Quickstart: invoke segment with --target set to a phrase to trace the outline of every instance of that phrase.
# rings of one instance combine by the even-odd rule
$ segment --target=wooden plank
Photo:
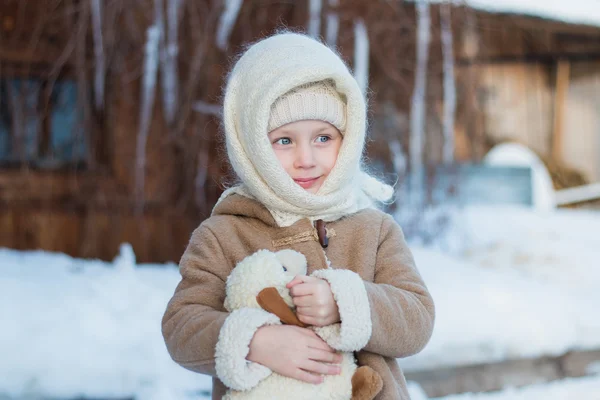
[[[88,204],[98,194],[108,194],[108,198],[115,201],[127,199],[128,194],[117,183],[113,178],[105,174],[89,172],[63,172],[41,171],[23,169],[21,170],[4,170],[0,172],[0,202],[7,204],[13,202],[17,205],[23,202],[30,202],[41,201],[50,203],[54,201],[73,204],[79,203]]]
[[[485,392],[498,390],[508,387],[519,387],[571,377],[581,377],[590,374],[589,370],[591,365],[600,361],[600,350],[590,350],[586,351],[572,351],[556,357],[543,357],[532,359],[521,359],[509,360],[495,363],[460,366],[456,366],[418,371],[405,371],[406,380],[418,382],[429,397],[438,397],[467,392]]]
[[[76,213],[51,213],[40,211],[31,213],[28,217],[34,230],[35,241],[37,248],[74,255],[78,253],[80,244],[81,232],[80,216]]]
[[[536,359],[534,360],[517,360],[508,362],[492,364],[483,364],[459,367],[443,368],[429,371],[411,372],[405,372],[406,379],[418,382],[429,397],[440,397],[452,394],[471,392],[483,392],[499,390],[509,385],[519,387],[534,383],[540,383],[559,379],[561,375],[558,364],[554,363],[551,359]]]
[[[186,247],[192,232],[200,222],[183,215],[175,215],[172,211],[163,208],[162,213],[135,216],[124,213],[107,212],[103,210],[84,211],[80,210],[65,211],[50,209],[13,209],[0,211],[0,247],[7,247],[19,250],[33,250],[40,249],[65,253],[74,257],[99,258],[108,261],[112,260],[119,253],[119,246],[123,243],[131,243],[138,262],[178,262]]]
[[[3,208],[1,213],[0,211],[0,246],[12,248],[12,247],[16,246],[15,241],[15,237],[14,233],[16,229],[15,230],[14,217],[14,213],[11,212]]]
[[[554,114],[552,140],[551,153],[553,158],[558,161],[561,160],[563,147],[564,135],[564,125],[566,105],[566,101],[569,87],[570,71],[570,61],[563,61],[558,62],[557,66],[554,105]]]
[[[600,110],[600,62],[571,63],[571,78],[569,85],[567,104],[565,112],[564,137],[561,160],[565,165],[577,170],[587,178],[587,183],[600,182],[600,114],[597,110]]]
[[[486,57],[468,58],[461,58],[456,61],[458,66],[483,65],[510,64],[520,65],[529,64],[540,64],[555,65],[557,60],[569,60],[563,62],[592,61],[600,60],[600,51],[594,51],[585,53],[565,52],[516,55],[502,55]]]
[[[555,192],[556,204],[559,205],[564,205],[584,202],[593,200],[600,199],[600,183],[593,184],[559,190]]]

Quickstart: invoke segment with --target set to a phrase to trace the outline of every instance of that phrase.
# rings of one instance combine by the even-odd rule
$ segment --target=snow
[[[221,106],[217,104],[212,104],[199,100],[194,103],[192,107],[194,111],[195,111],[209,115],[212,115],[220,117],[221,115]]]
[[[471,7],[492,12],[513,13],[534,16],[577,24],[600,26],[600,1],[596,0],[489,0],[466,0],[466,3]]]
[[[424,192],[424,158],[423,149],[425,141],[426,123],[425,113],[426,109],[425,98],[426,94],[431,24],[429,3],[425,0],[417,0],[416,8],[417,16],[417,28],[416,51],[417,55],[415,73],[415,84],[412,95],[411,101],[410,124],[410,138],[409,147],[411,184],[409,195],[412,200],[410,202],[411,207],[422,207]]]
[[[401,366],[411,370],[547,355],[559,355],[571,349],[600,349],[600,320],[594,317],[600,304],[600,269],[597,262],[600,251],[600,237],[596,233],[600,228],[600,213],[596,211],[557,210],[553,213],[545,213],[517,207],[495,208],[475,207],[462,212],[454,218],[461,220],[461,225],[447,233],[448,238],[462,243],[462,247],[452,255],[434,251],[430,248],[413,248],[418,267],[436,302],[436,327],[430,342],[424,351],[415,356],[400,360]]]
[[[455,226],[433,247],[411,246],[419,268],[436,302],[436,327],[430,343],[421,354],[398,361],[408,370],[502,360],[510,358],[558,355],[569,349],[600,348],[600,322],[596,316],[600,304],[598,256],[600,252],[600,212],[562,209],[549,212],[513,207],[477,207],[458,211],[454,218]],[[174,364],[166,351],[160,329],[161,316],[180,278],[175,264],[157,265],[137,264],[131,247],[124,244],[114,262],[77,259],[61,254],[38,251],[24,252],[0,248],[0,321],[4,322],[0,334],[0,399],[4,395],[32,398],[113,398],[132,397],[138,400],[206,398],[212,384],[209,377],[192,373]],[[563,399],[568,398],[592,399],[591,393],[599,393],[599,378],[581,378],[516,390],[508,389],[496,394],[454,396],[443,400]],[[410,389],[413,399],[427,399],[418,385],[411,382]],[[444,240],[456,240],[462,246],[452,252],[444,251]],[[600,371],[600,365],[590,365],[589,373]]]
[[[219,20],[216,37],[216,44],[219,49],[224,50],[228,49],[228,40],[236,21],[243,2],[240,0],[226,0],[224,10]]]
[[[178,30],[180,13],[182,6],[182,0],[172,0],[167,2],[167,20],[165,21],[161,10],[160,15],[162,27],[167,23],[167,30],[163,29],[163,37],[161,43],[161,54],[160,58],[161,70],[162,97],[165,115],[167,122],[172,124],[175,120],[177,109],[177,100],[179,91],[178,86],[178,75],[177,60],[179,51],[178,44]],[[160,5],[162,8],[162,1]]]
[[[135,192],[137,212],[141,212],[143,206],[145,179],[146,155],[146,147],[152,116],[152,111],[155,98],[157,74],[159,62],[159,44],[163,27],[159,17],[155,24],[149,27],[146,33],[147,37],[145,46],[144,59],[143,84],[141,88],[141,102],[139,118],[139,127],[136,142],[135,169]]]
[[[600,183],[595,183],[577,187],[562,189],[556,192],[555,193],[556,204],[560,205],[571,204],[586,201],[600,199]]]
[[[453,162],[455,146],[454,141],[454,132],[456,108],[456,86],[454,68],[453,39],[453,34],[451,24],[451,7],[446,4],[440,7],[440,16],[441,36],[443,60],[443,102],[444,106],[443,115],[443,134],[444,138],[443,153],[443,162],[449,164]]]
[[[84,395],[91,398],[124,397],[140,393],[165,392],[180,394],[210,388],[211,383],[208,377],[188,372],[172,362],[166,351],[160,331],[160,321],[166,305],[179,279],[178,269],[173,265],[161,266],[144,265],[136,268],[134,255],[130,247],[125,245],[113,263],[75,259],[65,255],[40,252],[22,252],[0,249],[0,298],[3,305],[0,309],[0,321],[12,321],[0,331],[0,394],[38,396],[61,398],[72,398]]]
[[[314,38],[318,38],[320,34],[321,11],[322,9],[322,0],[309,0],[309,14],[308,27],[307,31],[308,35]]]
[[[104,90],[105,68],[105,58],[103,46],[102,25],[102,8],[100,0],[91,0],[91,9],[94,40],[94,53],[95,57],[94,76],[95,106],[97,110],[101,110],[104,105]]]
[[[465,4],[472,8],[494,13],[508,13],[525,15],[566,22],[567,23],[600,26],[600,1],[596,0],[572,0],[568,1],[564,0],[449,0],[452,2],[459,5]],[[449,2],[447,0],[427,0],[431,3]]]
[[[337,44],[338,33],[339,27],[339,15],[334,11],[328,10],[326,17],[326,42],[331,48],[335,48]],[[329,7],[334,8],[339,5],[339,0],[329,0],[328,3]]]
[[[363,19],[359,18],[354,23],[354,35],[355,39],[354,44],[354,75],[362,92],[366,95],[368,86],[369,64],[369,48],[370,46],[367,29]]]

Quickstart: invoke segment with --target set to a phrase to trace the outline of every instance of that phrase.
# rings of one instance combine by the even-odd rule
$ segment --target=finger
[[[309,338],[307,345],[309,349],[313,349],[320,350],[332,353],[335,353],[336,350],[335,350],[331,347],[322,339],[317,335],[315,333],[315,337]]]
[[[315,375],[301,369],[297,369],[294,373],[294,374],[293,378],[308,383],[315,384],[319,384],[323,382],[323,377],[320,375]]]
[[[316,327],[324,326],[324,320],[319,317],[315,317],[303,315],[298,315],[298,319],[305,324],[311,326],[318,326]]]
[[[324,307],[320,305],[314,306],[300,306],[296,308],[296,312],[298,316],[302,315],[316,318],[321,320],[325,319],[329,316],[330,312]]]
[[[309,359],[315,361],[328,363],[333,364],[340,364],[342,361],[342,355],[338,353],[334,352],[327,351],[319,349],[309,348],[307,353]]]
[[[300,276],[296,276],[285,286],[289,289],[290,289],[294,286],[298,284],[304,283],[303,282]]]
[[[303,283],[305,282],[297,284],[290,288],[290,293],[293,297],[311,295],[315,292],[316,288],[315,284],[309,283]]]
[[[287,288],[291,288],[291,287],[301,283],[315,283],[321,280],[319,278],[303,275],[296,275],[293,280],[286,285]]]
[[[295,296],[293,299],[293,304],[298,307],[310,307],[315,305],[314,302],[314,297],[311,295],[305,295],[301,296]]]
[[[336,375],[340,373],[341,369],[339,365],[333,365],[315,361],[311,360],[307,360],[301,364],[300,368],[310,373],[318,374],[323,375]]]
[[[296,308],[296,313],[298,317],[302,316],[309,317],[318,317],[319,312],[317,307],[307,306],[300,306]]]

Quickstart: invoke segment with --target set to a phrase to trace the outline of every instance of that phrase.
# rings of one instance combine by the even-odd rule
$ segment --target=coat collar
[[[279,227],[272,215],[265,206],[256,200],[248,197],[237,194],[231,194],[220,201],[213,210],[212,215],[228,215],[252,219],[253,223],[265,226],[269,228],[269,233],[273,241],[274,248],[283,247],[295,243],[310,240],[316,240],[318,243],[318,233],[309,218],[304,218],[297,221],[292,225],[287,227]],[[335,236],[335,231],[327,227],[327,237]]]
[[[277,227],[276,222],[269,211],[259,201],[237,194],[231,194],[219,201],[212,211],[212,215],[229,215],[241,217],[253,218],[259,220],[270,227]]]

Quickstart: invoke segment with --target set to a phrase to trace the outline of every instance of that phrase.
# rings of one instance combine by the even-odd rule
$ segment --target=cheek
[[[286,172],[290,173],[292,168],[293,168],[293,155],[291,151],[287,150],[282,150],[274,149],[274,152],[277,158],[282,166],[286,171]]]
[[[331,146],[333,147],[327,149],[327,151],[323,154],[323,158],[322,165],[327,169],[327,173],[328,173],[332,170],[336,163],[339,152],[340,146]]]

